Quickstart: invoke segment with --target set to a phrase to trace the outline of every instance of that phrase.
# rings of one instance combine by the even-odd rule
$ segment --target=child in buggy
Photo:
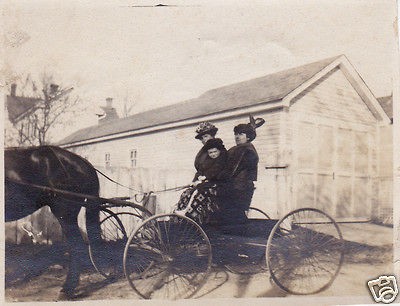
[[[212,216],[219,208],[216,199],[216,185],[217,187],[219,173],[225,168],[227,159],[227,151],[223,144],[222,140],[218,138],[214,138],[207,141],[204,147],[208,155],[196,175],[195,180],[188,189],[183,192],[177,205],[176,214],[189,217],[200,224],[209,222],[212,220]]]

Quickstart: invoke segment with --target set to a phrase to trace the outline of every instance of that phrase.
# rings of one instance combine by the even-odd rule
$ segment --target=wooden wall
[[[377,179],[378,192],[376,197],[379,197],[379,201],[374,213],[373,217],[377,219],[378,221],[386,223],[393,224],[393,125],[380,127],[378,132],[379,136],[378,146],[379,148],[379,173]]]
[[[111,153],[111,167],[130,167],[130,150],[137,149],[137,167],[146,168],[187,169],[193,169],[193,164],[195,155],[202,146],[200,141],[194,138],[195,134],[196,125],[177,128],[133,136],[128,138],[118,139],[69,148],[71,150],[88,159],[95,166],[105,166],[105,153]],[[275,162],[279,157],[278,151],[280,134],[280,112],[272,113],[260,113],[254,115],[263,117],[268,123],[257,130],[258,134],[254,144],[261,153],[261,162],[268,163]],[[240,116],[242,117],[224,120],[217,120],[212,122],[219,128],[217,137],[222,138],[227,149],[235,145],[233,134],[233,127],[238,124],[248,122],[248,116]]]
[[[126,175],[122,177],[120,174],[129,170],[133,173],[140,173],[143,190],[148,191],[152,188],[150,183],[143,177],[158,177],[150,182],[158,180],[157,189],[175,187],[177,179],[180,185],[190,184],[195,172],[193,162],[196,154],[203,144],[194,138],[196,125],[192,125],[135,136],[129,138],[119,139],[71,148],[71,150],[86,158],[97,168],[104,167],[116,181],[131,182]],[[268,112],[253,113],[254,117],[263,117],[267,122],[257,130],[257,137],[253,142],[260,156],[259,169],[259,178],[256,191],[254,196],[253,205],[267,211],[276,211],[276,194],[277,190],[275,174],[269,174],[264,171],[266,166],[275,166],[288,161],[283,161],[285,156],[282,152],[281,133],[283,112],[279,111]],[[249,119],[247,115],[236,118],[212,121],[219,129],[217,136],[223,139],[227,149],[235,145],[233,133],[233,127],[240,123],[247,123]],[[137,149],[137,168],[130,168],[129,152],[133,149]],[[111,153],[111,167],[105,168],[105,153]],[[114,190],[110,192],[104,190],[105,196],[116,196],[120,190]],[[176,194],[174,200],[168,198],[168,203],[176,202]],[[164,211],[164,207],[159,207],[158,211]],[[157,201],[161,206],[162,201]]]
[[[292,150],[292,162],[290,176],[293,191],[291,199],[292,209],[306,206],[317,207],[338,218],[354,220],[371,218],[373,208],[376,204],[374,197],[374,178],[378,175],[377,129],[377,121],[361,98],[348,81],[340,69],[336,69],[315,83],[292,101],[288,117],[289,139],[288,145]]]

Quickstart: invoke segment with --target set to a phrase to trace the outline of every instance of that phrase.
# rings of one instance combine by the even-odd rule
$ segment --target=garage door
[[[367,128],[359,127],[347,127],[331,124],[320,124],[303,121],[298,121],[294,139],[294,164],[292,196],[296,208],[305,207],[313,207],[321,209],[338,218],[364,219],[369,218],[371,214],[370,195],[371,191],[370,174],[372,170],[370,144],[372,135]]]

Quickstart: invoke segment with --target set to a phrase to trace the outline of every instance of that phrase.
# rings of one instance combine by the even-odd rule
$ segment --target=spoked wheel
[[[203,286],[210,272],[212,258],[210,241],[201,227],[189,218],[172,214],[164,214],[151,217],[145,221],[131,234],[125,247],[123,264],[125,275],[134,291],[143,298],[148,299],[154,298],[173,299],[182,299],[191,297]]]
[[[134,229],[145,217],[149,217],[150,213],[134,207],[130,207],[128,208],[124,208],[124,211],[112,211],[111,209],[105,208],[101,209],[99,213],[100,229],[100,239],[95,239],[92,236],[89,240],[89,253],[92,264],[99,273],[106,278],[117,278],[123,276],[123,252],[130,233],[132,233]]]
[[[249,207],[249,208],[246,212],[246,216],[251,219],[271,219],[268,214],[263,211],[260,209],[253,207]]]
[[[327,214],[317,209],[311,208],[303,208],[291,212],[281,219],[274,227],[269,237],[267,244],[266,258],[268,267],[272,278],[279,287],[288,292],[294,294],[311,294],[319,292],[329,287],[338,274],[342,264],[344,252],[342,235],[336,222]]]

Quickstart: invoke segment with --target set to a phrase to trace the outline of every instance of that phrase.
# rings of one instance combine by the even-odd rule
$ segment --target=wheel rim
[[[211,266],[211,246],[207,236],[199,225],[187,217],[178,216],[174,214],[167,214],[152,217],[143,222],[130,236],[125,248],[123,265],[126,278],[136,293],[143,298],[147,299],[156,298],[177,300],[192,297],[204,284],[209,274]]]
[[[268,240],[266,254],[267,265],[273,280],[279,287],[288,292],[294,294],[313,294],[324,290],[328,288],[334,280],[339,272],[343,261],[343,240],[341,232],[336,222],[327,214],[317,209],[311,208],[304,208],[293,211],[284,217],[276,224],[271,233]]]
[[[249,207],[248,211],[246,211],[246,214],[248,218],[259,219],[270,219],[269,215],[260,209],[253,207]]]
[[[130,220],[135,219],[140,220],[142,216],[131,212],[121,212],[115,213],[107,209],[100,210],[100,218],[101,240],[89,244],[89,255],[93,265],[97,271],[103,276],[107,278],[115,278],[123,275],[123,271],[122,267],[123,261],[123,252],[129,235],[133,230]]]

